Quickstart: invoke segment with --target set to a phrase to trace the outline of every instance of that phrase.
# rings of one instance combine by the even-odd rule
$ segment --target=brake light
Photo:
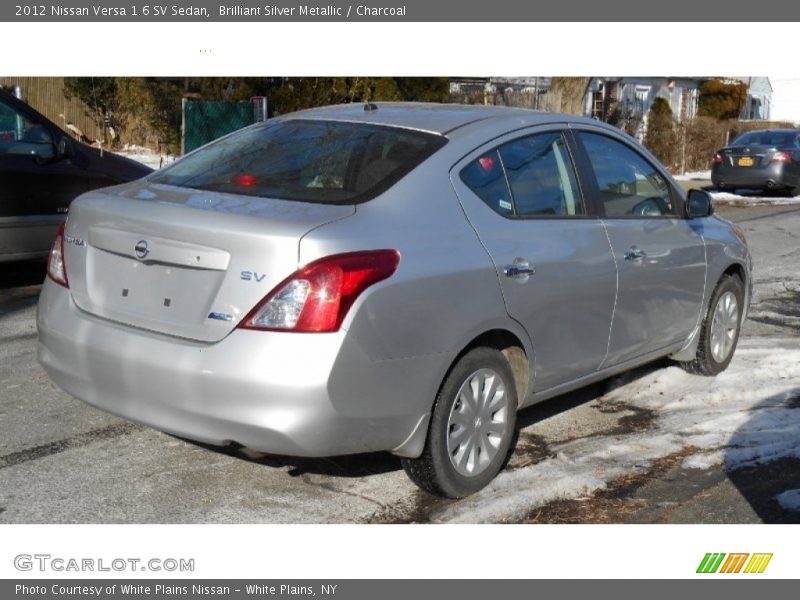
[[[747,242],[743,230],[739,227],[735,225],[734,225],[732,229],[733,232],[740,241],[745,245],[747,245]]]
[[[792,155],[790,152],[780,151],[774,154],[771,159],[771,162],[787,163],[791,163],[792,159]]]
[[[723,162],[723,158],[720,153],[715,153],[712,158],[712,164],[722,164]]]
[[[51,247],[50,254],[48,259],[47,272],[48,276],[55,282],[67,288],[69,287],[67,272],[64,256],[63,242],[65,225],[64,222],[57,227],[56,236]]]
[[[247,315],[240,327],[250,329],[301,332],[329,332],[338,331],[348,311],[360,294],[370,286],[391,276],[396,271],[401,255],[395,250],[375,250],[334,255],[317,260],[297,271],[277,286]]]
[[[478,161],[483,170],[487,173],[491,171],[494,167],[495,163],[495,159],[489,155],[485,155],[487,156],[479,157]]]
[[[258,179],[255,175],[241,173],[233,176],[230,180],[232,184],[241,186],[246,187],[251,187],[258,183]]]

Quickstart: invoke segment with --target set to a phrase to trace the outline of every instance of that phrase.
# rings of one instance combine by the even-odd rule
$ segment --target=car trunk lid
[[[777,150],[775,146],[753,145],[738,145],[724,148],[721,153],[725,161],[729,166],[752,167],[761,167],[767,165]]]
[[[208,342],[224,338],[269,291],[298,267],[299,240],[308,232],[321,225],[352,215],[356,209],[351,205],[329,205],[251,197],[139,182],[84,195],[72,204],[65,234],[65,253],[71,294],[77,306],[88,313],[126,325],[178,337]]]

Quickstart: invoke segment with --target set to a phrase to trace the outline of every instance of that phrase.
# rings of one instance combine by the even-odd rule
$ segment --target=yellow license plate
[[[742,157],[738,159],[738,166],[748,167],[753,166],[754,162],[753,158],[749,157]]]

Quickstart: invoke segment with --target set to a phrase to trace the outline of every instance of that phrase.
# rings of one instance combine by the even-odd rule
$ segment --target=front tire
[[[699,342],[695,358],[691,361],[680,363],[687,372],[707,376],[714,376],[727,368],[734,354],[740,333],[744,301],[743,281],[737,276],[726,275],[721,279],[712,295],[708,310],[701,326]]]
[[[435,402],[425,447],[421,456],[415,459],[402,459],[403,466],[409,478],[420,487],[433,494],[450,498],[460,498],[471,494],[486,486],[504,466],[510,452],[515,429],[517,402],[516,388],[509,363],[501,352],[492,348],[480,347],[467,352],[455,365],[445,379]]]

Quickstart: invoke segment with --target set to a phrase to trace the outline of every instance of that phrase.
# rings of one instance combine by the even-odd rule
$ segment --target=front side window
[[[44,157],[51,157],[54,153],[54,147],[52,137],[46,128],[34,121],[4,102],[0,99],[0,155],[7,154],[31,154]]]
[[[599,200],[607,217],[645,217],[674,216],[676,212],[668,182],[645,158],[628,146],[607,136],[586,132],[579,132],[578,135],[588,155],[599,189]]]
[[[204,147],[156,174],[150,181],[175,186],[245,195],[311,202],[336,204],[363,202],[386,190],[444,144],[446,139],[437,135],[396,128],[358,123],[306,120],[277,120],[244,129]]]
[[[461,171],[461,180],[493,210],[501,215],[523,217],[572,216],[585,214],[570,156],[561,134],[556,131],[530,136],[512,141],[474,160]]]

